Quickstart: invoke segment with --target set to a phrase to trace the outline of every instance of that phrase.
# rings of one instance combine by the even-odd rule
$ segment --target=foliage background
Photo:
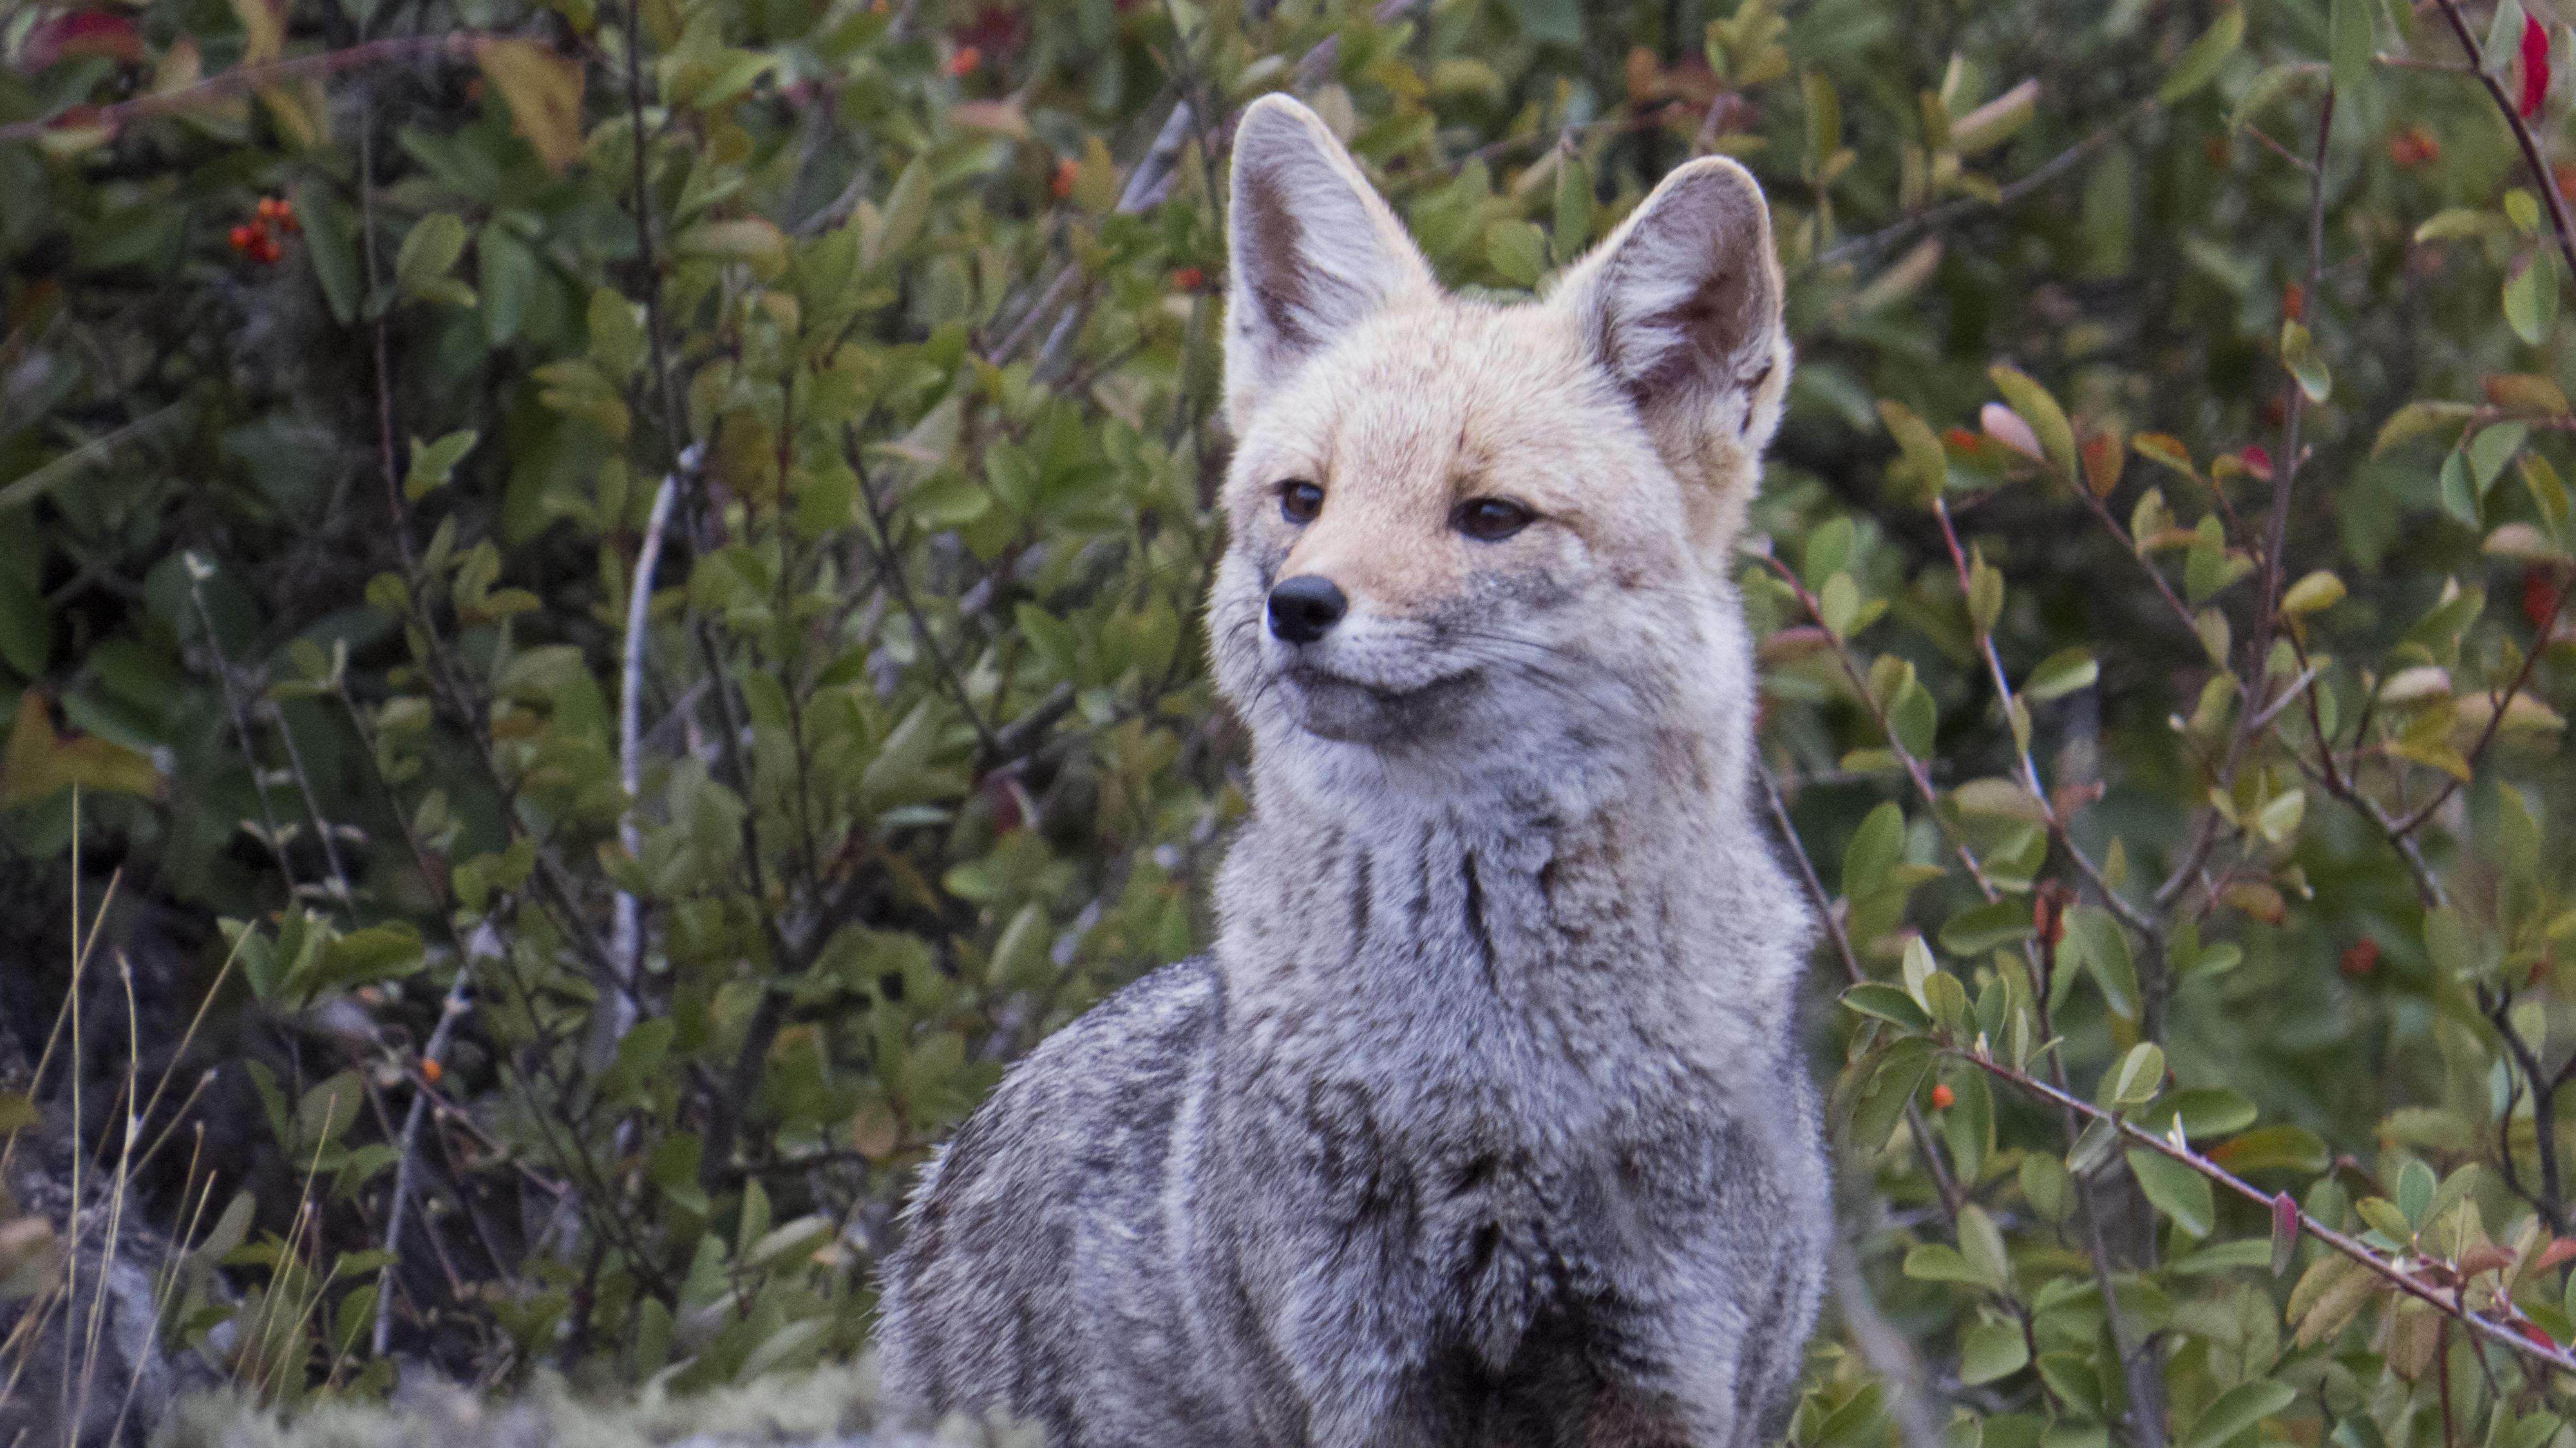
[[[1240,745],[1207,692],[1197,611],[1212,562],[1224,124],[1261,90],[1297,88],[1352,142],[1453,285],[1525,291],[1693,153],[1743,157],[1775,202],[1801,364],[1743,572],[1766,663],[1764,779],[1835,920],[1817,1011],[1846,1183],[1836,1302],[1792,1436],[1800,1444],[2569,1443],[2563,1091],[2576,1061],[2567,900],[2567,370],[2562,153],[2576,40],[2540,2],[1747,0],[937,4],[934,0],[72,0],[0,15],[0,817],[0,1115],[5,1379],[32,1422],[135,1431],[116,1373],[46,1366],[82,1324],[81,1264],[149,1263],[151,1354],[265,1405],[368,1399],[430,1374],[500,1390],[559,1373],[583,1391],[732,1384],[858,1354],[901,1187],[1013,1056],[1123,981],[1203,939],[1205,875],[1240,809]]]

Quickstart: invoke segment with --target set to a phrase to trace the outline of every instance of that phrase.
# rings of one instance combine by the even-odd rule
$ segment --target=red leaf
[[[2270,482],[2274,476],[2273,462],[2267,449],[2260,444],[2249,444],[2239,452],[2239,460],[2248,472],[2261,481]]]
[[[2518,106],[2519,115],[2527,121],[2539,113],[2550,86],[2549,38],[2545,27],[2537,17],[2526,16],[2520,43],[2520,56],[2522,67],[2522,84]]]
[[[2559,1345],[2546,1331],[2530,1320],[2526,1319],[2514,1324],[2515,1329],[2528,1340],[2545,1349],[2555,1353],[2559,1349]]]
[[[2526,570],[2521,583],[2521,608],[2535,630],[2547,629],[2553,623],[2561,607],[2560,593],[2549,570],[2536,566]]]
[[[2554,1238],[2534,1261],[2534,1271],[2545,1271],[2563,1264],[2572,1258],[2576,1258],[2576,1237]]]
[[[102,11],[83,11],[62,16],[38,24],[27,38],[20,60],[25,71],[39,73],[58,60],[71,57],[102,57],[126,63],[140,62],[144,57],[142,42],[134,23],[126,17]]]

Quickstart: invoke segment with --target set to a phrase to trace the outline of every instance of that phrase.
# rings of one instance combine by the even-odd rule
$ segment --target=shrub
[[[701,1388],[856,1355],[903,1184],[1012,1057],[1122,981],[1203,941],[1205,875],[1244,800],[1201,666],[1198,608],[1212,558],[1225,119],[1258,91],[1294,86],[1352,140],[1451,284],[1515,295],[1600,235],[1673,163],[1714,149],[1752,164],[1776,205],[1801,363],[1743,576],[1767,674],[1762,785],[1834,929],[1822,961],[1849,1239],[1796,1442],[1979,1445],[2552,1442],[2576,1321],[2566,1297],[2566,812],[2566,206],[2554,171],[2576,38],[2541,11],[2372,4],[1899,7],[1861,0],[1180,5],[520,0],[154,0],[28,8],[1,27],[0,684],[17,691],[0,768],[0,822],[26,899],[10,1025],[37,1050],[57,1000],[132,1029],[0,1100],[0,1124],[95,1149],[173,1242],[161,1335],[265,1404],[376,1397],[405,1373]],[[29,1250],[1,1281],[23,1301],[65,1256]]]

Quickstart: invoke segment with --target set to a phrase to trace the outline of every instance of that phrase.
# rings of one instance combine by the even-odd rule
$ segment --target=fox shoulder
[[[1166,1158],[1193,1064],[1223,1016],[1223,989],[1216,969],[1201,956],[1171,965],[1125,987],[1046,1040],[1010,1070],[990,1096],[928,1164],[904,1214],[904,1242],[885,1267],[881,1336],[890,1388],[905,1400],[941,1410],[997,1404],[1044,1414],[1067,1389],[1082,1300],[1100,1285],[1074,1282],[1084,1232],[1122,1229],[1159,1209]]]

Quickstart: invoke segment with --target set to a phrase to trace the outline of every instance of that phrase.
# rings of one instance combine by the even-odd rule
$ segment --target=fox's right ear
[[[1230,279],[1225,337],[1226,402],[1230,419],[1239,431],[1259,399],[1298,363],[1348,327],[1406,292],[1433,286],[1431,273],[1393,213],[1319,117],[1289,96],[1273,93],[1257,99],[1243,114],[1234,137],[1229,231]]]

